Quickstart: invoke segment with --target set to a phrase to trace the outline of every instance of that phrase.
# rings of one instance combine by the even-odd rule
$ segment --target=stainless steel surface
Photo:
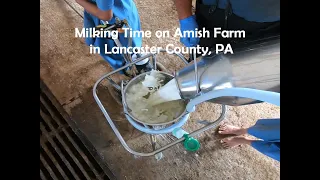
[[[157,62],[156,55],[154,55],[152,57],[153,63],[153,67],[156,71],[157,69]]]
[[[200,92],[199,81],[198,72],[197,65],[197,61],[196,54],[194,51],[193,55],[194,67],[195,80],[196,90],[196,95]]]
[[[157,146],[156,142],[157,143],[156,139],[156,135],[150,135],[151,145],[152,143],[152,149],[155,150],[156,150],[156,144]]]
[[[196,80],[195,82],[195,71],[194,64],[190,64],[184,68],[180,69],[179,71],[175,73],[175,77],[178,88],[180,90],[180,94],[182,98],[186,99],[190,99],[194,98],[197,94],[197,87],[198,85]],[[205,68],[205,63],[201,60],[197,63],[197,67],[198,75],[202,75]]]
[[[155,126],[159,126],[171,124],[177,121],[183,116],[186,114],[186,110],[182,111],[176,118],[170,121],[163,123],[154,123],[144,122],[140,120],[132,114],[130,109],[128,106],[126,95],[128,91],[133,85],[139,83],[144,80],[145,76],[148,74],[150,74],[150,72],[146,72],[146,73],[141,74],[130,80],[127,85],[126,85],[122,91],[122,99],[123,103],[124,113],[131,117],[132,119],[138,122],[146,125]],[[172,78],[173,80],[174,76],[168,73],[164,72],[158,72],[165,76],[164,83],[169,82]],[[188,105],[187,104],[186,100],[184,106]]]
[[[198,120],[197,123],[205,125],[209,124],[210,122],[206,120]]]
[[[203,57],[197,64],[197,67],[199,75],[199,84],[201,92],[199,93],[205,93],[214,89],[220,89],[234,87],[240,87],[256,89],[276,92],[280,92],[280,35],[259,40],[248,42],[242,47],[234,48],[234,54],[221,54]],[[195,70],[194,65],[190,65],[177,72],[175,76],[180,93],[184,99],[192,99],[197,95],[196,90],[197,84],[194,79],[195,75]],[[254,103],[259,103],[255,100],[246,98],[230,97],[222,97],[210,100],[210,101],[215,103],[236,106]]]

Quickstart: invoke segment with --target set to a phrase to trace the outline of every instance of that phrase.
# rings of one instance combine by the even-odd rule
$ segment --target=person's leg
[[[84,28],[93,28],[95,27],[95,23],[93,18],[89,13],[84,10]],[[85,41],[86,45],[91,46],[89,45],[94,45],[95,41],[95,38],[87,37],[86,36]],[[80,29],[79,29],[80,31],[82,30]]]
[[[114,69],[116,69],[122,66],[124,61],[122,55],[120,54],[107,54],[105,53],[106,51],[111,52],[112,47],[116,46],[114,41],[112,39],[108,39],[103,37],[96,38],[86,37],[85,41],[88,46],[92,45],[95,47],[99,47],[100,53],[99,53],[102,58],[106,61],[107,61],[110,66]],[[85,11],[84,12],[84,27],[87,28],[94,28],[97,26],[102,24],[100,20],[96,17],[92,15]],[[105,48],[106,46],[104,45],[107,45],[107,51]],[[113,21],[110,23],[114,23],[114,19]]]
[[[263,154],[274,159],[278,161],[280,161],[280,142],[275,142],[257,141],[253,141],[251,144],[251,146]]]
[[[116,5],[116,6],[113,11],[114,15],[120,19],[126,19],[130,27],[130,30],[135,31],[141,31],[141,25],[139,13],[134,1],[128,0],[122,0],[122,2]],[[139,74],[150,71],[152,70],[152,66],[150,63],[150,58],[147,58],[135,64],[136,65],[136,69],[138,73]],[[136,48],[134,47],[138,48],[142,47],[142,38],[144,37],[138,36],[134,36],[132,37],[131,38],[132,42],[131,47]],[[119,40],[124,47],[129,47],[129,37],[125,37],[123,33],[119,35]],[[134,52],[129,55],[133,58],[131,59],[134,60],[139,57],[143,55],[143,52],[139,53],[138,52]],[[130,67],[124,70],[125,74],[126,75],[131,77],[132,76],[131,72]]]
[[[238,146],[242,144],[250,145],[251,146],[257,150],[265,155],[270,157],[278,161],[280,161],[280,142],[268,142],[257,140],[253,140],[246,137],[234,137],[230,138],[226,138],[221,140],[222,146],[225,148],[230,148]]]
[[[278,141],[280,138],[280,119],[259,119],[255,125],[249,128],[242,128],[230,125],[228,125],[224,124],[219,127],[219,134],[225,134],[240,135],[249,134],[258,138],[262,139],[266,141]]]
[[[261,119],[257,121],[255,125],[247,129],[248,134],[249,134],[265,141],[279,141],[280,139],[280,119]]]

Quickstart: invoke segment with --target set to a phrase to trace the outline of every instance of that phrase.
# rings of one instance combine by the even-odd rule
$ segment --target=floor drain
[[[92,145],[70,119],[64,118],[61,112],[62,108],[61,106],[59,111],[57,108],[58,103],[57,102],[42,81],[40,81],[40,176],[42,180],[52,179],[81,180],[86,179],[90,180],[95,179],[100,180],[115,179],[115,177],[107,166],[100,158],[94,147]]]

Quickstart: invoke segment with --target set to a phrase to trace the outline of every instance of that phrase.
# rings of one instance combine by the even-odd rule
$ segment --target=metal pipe
[[[107,77],[107,78],[112,86],[118,90],[119,92],[121,89],[121,87],[109,77]]]
[[[196,57],[196,52],[193,53],[194,67],[195,75],[196,89],[196,96],[198,94],[200,90],[199,89],[199,85],[198,87],[199,84],[198,71]]]
[[[157,70],[157,62],[156,55],[153,55],[152,57],[154,69]]]
[[[219,125],[219,124],[225,117],[227,111],[227,107],[224,105],[222,105],[222,109],[221,116],[215,121],[211,123],[210,123],[202,128],[195,131],[189,134],[189,136],[193,137],[203,132],[215,127]]]

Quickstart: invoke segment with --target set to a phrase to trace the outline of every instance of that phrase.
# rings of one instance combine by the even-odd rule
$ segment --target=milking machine
[[[184,147],[189,151],[195,151],[200,148],[200,144],[194,137],[210,129],[217,127],[220,122],[225,118],[227,110],[227,106],[239,106],[265,102],[280,106],[280,36],[273,36],[257,40],[249,41],[235,49],[233,54],[214,54],[201,57],[199,62],[194,54],[192,58],[193,61],[189,62],[181,53],[172,53],[185,63],[185,67],[172,74],[160,71],[168,80],[175,79],[176,85],[181,97],[186,103],[185,110],[170,122],[154,124],[141,121],[132,115],[126,101],[126,93],[131,86],[142,81],[148,72],[135,76],[129,81],[122,81],[121,84],[117,84],[109,77],[112,75],[131,66],[135,66],[135,63],[145,60],[147,58],[151,59],[154,69],[157,70],[157,57],[163,53],[167,53],[167,50],[161,50],[160,53],[147,53],[136,59],[132,60],[129,55],[123,55],[127,63],[123,66],[102,76],[95,84],[93,88],[93,96],[98,105],[115,134],[125,149],[132,154],[136,156],[151,156],[156,155],[156,159],[161,159],[163,151],[179,143],[183,143]],[[125,141],[97,95],[97,87],[103,79],[107,79],[111,84],[121,92],[123,110],[126,118],[130,124],[140,131],[150,135],[152,144],[153,152],[138,152],[129,147]],[[204,102],[209,102],[221,105],[222,109],[219,117],[215,121],[202,120],[197,122],[204,126],[190,133],[182,133],[178,138],[162,147],[156,145],[156,141],[157,135],[177,133],[189,119],[191,113],[196,111],[196,106]],[[125,20],[121,21],[117,20],[115,25],[111,25],[104,30],[117,30],[122,24],[128,26]],[[117,46],[121,46],[119,41],[115,39]]]

